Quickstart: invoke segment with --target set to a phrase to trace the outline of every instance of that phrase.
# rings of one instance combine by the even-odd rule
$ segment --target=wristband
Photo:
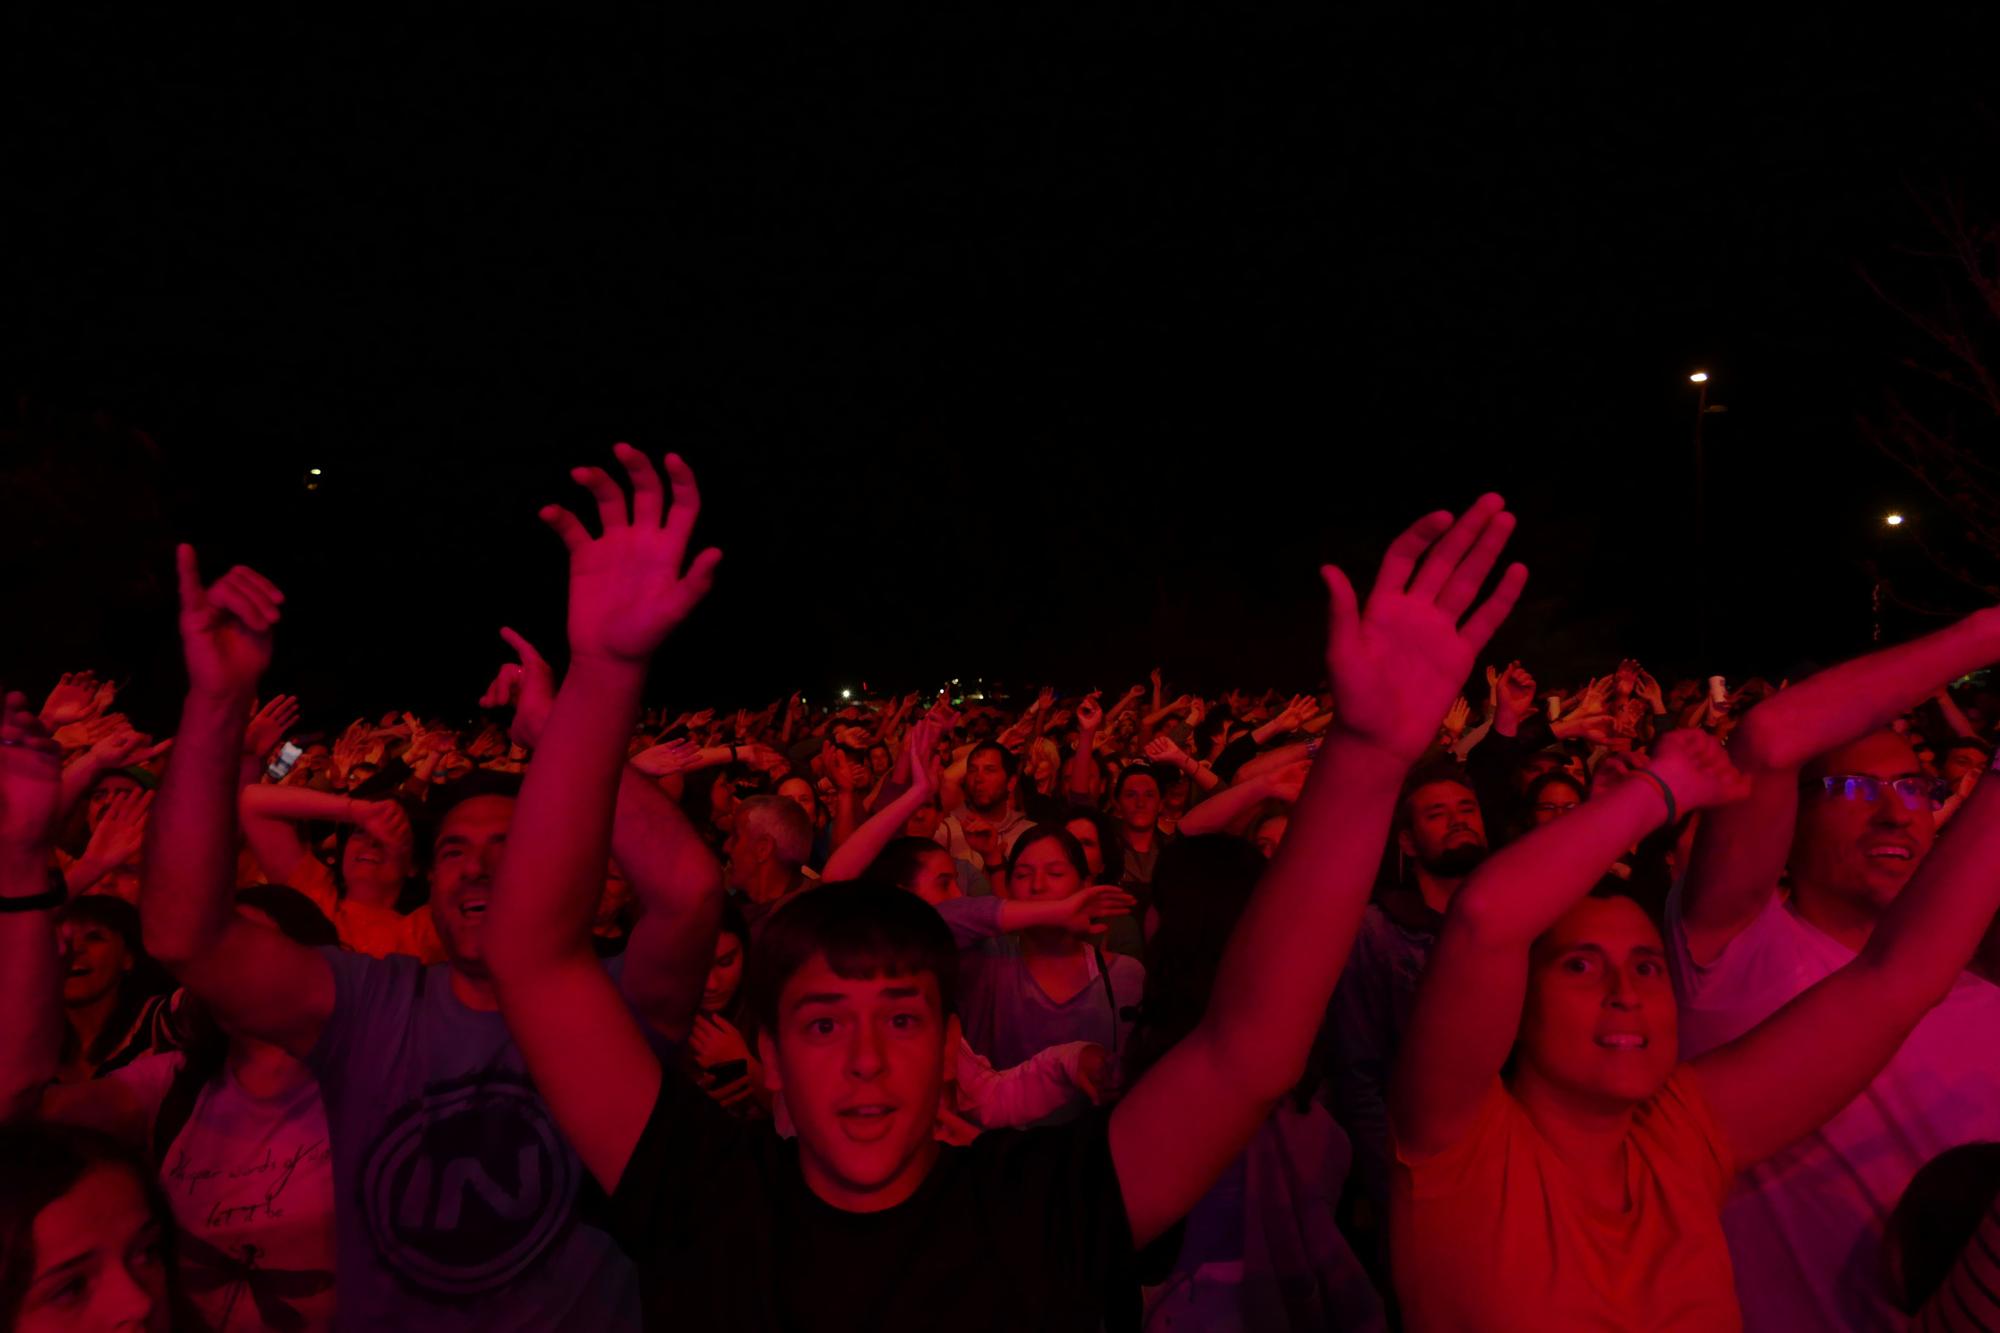
[[[48,871],[48,887],[40,894],[11,897],[0,897],[0,913],[21,913],[59,908],[68,900],[68,887],[59,870],[51,866]]]
[[[1635,776],[1642,777],[1652,782],[1659,790],[1666,804],[1667,814],[1665,826],[1673,826],[1678,820],[1677,802],[1671,789],[1664,781],[1651,771],[1641,768],[1633,768],[1632,772]]]

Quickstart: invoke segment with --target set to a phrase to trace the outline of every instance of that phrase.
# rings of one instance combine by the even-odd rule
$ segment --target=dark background
[[[502,656],[502,622],[560,649],[562,550],[533,514],[618,439],[687,455],[705,484],[704,535],[727,552],[716,593],[657,668],[656,695],[679,705],[985,675],[1114,688],[1164,661],[1172,684],[1306,683],[1318,673],[1324,559],[1365,576],[1385,539],[1421,511],[1501,488],[1519,512],[1531,595],[1494,648],[1557,680],[1636,654],[1663,672],[1783,673],[1867,643],[1872,560],[1921,591],[1923,570],[1879,520],[1893,506],[1926,521],[1916,489],[1858,438],[1910,336],[1859,279],[1928,239],[1915,197],[1945,185],[1981,186],[1995,144],[1981,95],[1993,34],[1958,20],[1765,20],[1690,11],[1653,26],[1354,17],[1324,23],[687,31],[655,13],[599,23],[492,15],[446,30],[261,15],[233,29],[23,7],[6,33],[4,348],[7,588],[0,671],[38,691],[65,666],[129,675],[139,721],[165,727],[179,686],[171,625],[170,542],[194,539],[209,570],[252,562],[291,593],[273,684],[305,695],[310,723],[402,706],[464,712]],[[1692,369],[1711,370],[1709,571],[1694,559],[1691,466]],[[1695,595],[1707,589],[1709,651],[1696,648]],[[1892,610],[1890,638],[1926,623]]]

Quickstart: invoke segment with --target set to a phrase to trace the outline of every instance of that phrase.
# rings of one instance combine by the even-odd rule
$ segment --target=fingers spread
[[[1460,631],[1460,638],[1476,652],[1485,644],[1513,610],[1527,581],[1528,571],[1524,564],[1516,563],[1509,566],[1495,590],[1464,624]]]
[[[572,555],[584,550],[591,544],[591,538],[579,520],[565,508],[553,504],[542,508],[538,513],[538,518],[556,532]]]
[[[644,453],[625,443],[618,443],[613,451],[631,480],[633,490],[632,519],[634,525],[642,527],[657,527],[663,511],[663,489],[658,474]]]
[[[1415,596],[1435,599],[1495,514],[1502,510],[1504,503],[1499,495],[1488,492],[1473,503],[1435,543],[1424,558],[1408,590]]]
[[[1454,618],[1461,616],[1472,603],[1514,530],[1516,521],[1512,514],[1502,510],[1491,515],[1470,551],[1457,566],[1438,594],[1437,605]]]
[[[1406,590],[1417,559],[1442,534],[1452,526],[1453,518],[1449,511],[1439,510],[1421,518],[1393,541],[1385,554],[1371,595],[1402,592]]]

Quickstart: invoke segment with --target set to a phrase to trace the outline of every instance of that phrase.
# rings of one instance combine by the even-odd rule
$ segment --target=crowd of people
[[[5,1328],[372,1329],[1996,1329],[2000,1311],[2000,789],[1990,782],[2000,610],[1789,682],[1659,681],[1634,660],[1561,688],[1483,655],[1528,577],[1501,558],[1515,522],[1497,495],[1414,523],[1363,589],[1329,566],[1327,652],[1318,690],[1173,694],[1162,671],[1120,693],[940,694],[671,713],[644,706],[646,670],[718,578],[720,554],[693,548],[701,497],[686,463],[617,446],[619,470],[577,468],[597,522],[544,508],[569,564],[565,668],[509,629],[497,674],[458,720],[394,712],[322,733],[264,679],[283,617],[321,615],[243,566],[206,582],[190,547],[175,556],[187,693],[171,738],[140,733],[89,670],[0,704],[0,1294]]]

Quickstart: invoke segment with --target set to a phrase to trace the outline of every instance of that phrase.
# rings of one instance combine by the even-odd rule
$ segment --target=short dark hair
[[[1066,832],[1068,823],[1080,820],[1091,823],[1096,831],[1103,868],[1101,884],[1117,884],[1122,881],[1124,844],[1121,828],[1108,813],[1094,808],[1078,807],[1069,811],[1062,822]]]
[[[519,798],[522,775],[479,769],[435,788],[423,809],[423,829],[418,835],[414,849],[415,859],[427,867],[433,856],[437,837],[443,823],[457,807],[471,800],[486,797],[503,797],[513,801]]]
[[[1542,774],[1530,783],[1524,794],[1525,803],[1531,808],[1536,804],[1547,789],[1556,785],[1565,786],[1576,792],[1580,799],[1586,797],[1588,793],[1585,786],[1564,769],[1558,769]]]
[[[1972,1143],[1951,1148],[1931,1159],[1911,1180],[1892,1212],[1886,1231],[1886,1248],[1900,1260],[1900,1290],[1893,1292],[1905,1312],[1916,1313],[1943,1283],[2000,1192],[2000,1143]]]
[[[1963,749],[1972,750],[1989,759],[1994,755],[1993,746],[1980,738],[1972,736],[1954,737],[1949,744],[1943,748],[1946,753]]]
[[[932,839],[907,834],[891,840],[864,872],[864,878],[907,890],[926,857],[932,854],[950,855],[949,851]]]
[[[1405,780],[1396,805],[1395,827],[1398,831],[1408,828],[1411,822],[1410,803],[1416,792],[1426,786],[1444,783],[1455,784],[1473,793],[1476,801],[1478,794],[1466,769],[1456,763],[1436,762],[1417,767]]]
[[[801,894],[767,918],[750,956],[744,985],[749,997],[749,1013],[759,1029],[775,1034],[778,1030],[780,996],[786,982],[815,956],[823,956],[836,975],[851,980],[932,974],[937,981],[943,1013],[954,1013],[958,958],[952,933],[936,910],[911,892],[873,881],[857,880],[826,885]]]
[[[1135,763],[1127,766],[1120,771],[1113,785],[1111,796],[1114,802],[1121,796],[1125,787],[1131,780],[1142,777],[1149,778],[1154,781],[1156,788],[1163,792],[1168,784],[1163,779],[1159,770],[1147,763]]]
[[[999,755],[1004,774],[1010,779],[1015,776],[1018,768],[1018,759],[1011,751],[996,741],[984,740],[973,746],[967,756],[968,768],[976,757],[984,752],[992,752]]]

